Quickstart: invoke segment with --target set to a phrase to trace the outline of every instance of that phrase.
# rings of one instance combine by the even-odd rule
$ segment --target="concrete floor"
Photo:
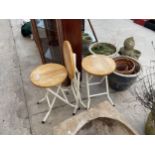
[[[0,20],[0,63],[1,61],[0,70],[0,134],[52,134],[52,130],[51,130],[53,126],[72,116],[72,108],[69,107],[58,101],[55,107],[46,124],[41,124],[41,120],[47,111],[47,105],[43,103],[44,104],[37,105],[36,103],[44,94],[44,89],[36,88],[30,81],[29,76],[32,70],[41,63],[41,61],[38,50],[33,40],[23,38],[20,33],[21,20]],[[152,31],[140,26],[133,23],[129,20],[92,20],[93,24],[99,40],[114,43],[119,49],[122,45],[125,38],[132,36],[134,36],[136,44],[136,48],[142,51],[142,56],[140,59],[143,65],[147,65],[151,59],[155,59],[155,53],[151,45],[151,40],[155,41],[155,33]],[[140,134],[144,134],[144,125],[148,112],[134,99],[129,90],[120,92],[116,92],[111,89],[111,95],[116,105],[117,110],[119,111],[134,129]],[[92,100],[92,106],[93,106],[106,98],[100,97]],[[94,88],[94,92],[98,89],[102,89],[104,86],[99,86],[102,88]],[[83,87],[83,96],[85,99],[85,90]],[[87,31],[90,31],[88,26],[86,22],[86,27]],[[72,97],[69,95],[70,99]]]

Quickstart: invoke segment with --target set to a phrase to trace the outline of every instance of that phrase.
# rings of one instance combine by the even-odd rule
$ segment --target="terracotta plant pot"
[[[99,42],[98,42],[91,44],[89,47],[89,49],[90,53],[101,54],[102,54],[112,57],[116,56],[116,47],[113,45],[109,43]]]
[[[110,74],[108,78],[109,80],[109,84],[112,89],[119,91],[125,90],[127,89],[134,83],[138,76],[140,72],[141,66],[135,59],[128,57],[122,56],[118,56],[120,57],[115,57],[114,59],[116,63],[116,69],[111,75]]]
[[[135,64],[133,60],[129,59],[120,58],[120,59],[115,60],[116,64],[116,71],[123,74],[132,74],[135,68]]]

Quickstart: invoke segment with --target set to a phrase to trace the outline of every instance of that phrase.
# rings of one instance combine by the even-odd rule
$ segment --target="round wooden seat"
[[[59,64],[50,63],[50,64],[41,65],[37,67],[37,68],[33,70],[30,76],[30,78],[33,84],[35,84],[37,86],[46,88],[59,85],[59,84],[63,83],[67,76],[67,72],[64,66],[63,66]]]
[[[94,54],[96,55],[91,55],[84,58],[83,58],[82,62],[82,66],[84,70],[90,74],[97,76],[103,76],[111,74],[115,69],[116,67],[115,61],[111,58],[107,56],[98,54]]]

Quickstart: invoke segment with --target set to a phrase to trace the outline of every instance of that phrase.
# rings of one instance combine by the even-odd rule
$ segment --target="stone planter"
[[[137,78],[139,74],[141,69],[141,65],[136,60],[132,58],[123,56],[118,56],[120,57],[115,57],[114,59],[116,63],[116,69],[111,75],[110,74],[108,78],[109,80],[109,84],[112,89],[119,91],[125,90],[129,88],[135,81]],[[128,66],[127,64],[124,64],[126,67],[125,66],[123,71],[122,69],[120,72],[120,63],[121,61],[132,62],[131,64],[128,64],[132,66]],[[123,68],[123,64],[122,64],[122,68]]]
[[[54,127],[53,127],[52,131],[54,135],[100,135],[134,135],[138,133],[125,121],[121,115],[109,102],[105,101],[96,105],[96,106],[82,112],[64,121],[58,125]]]
[[[91,44],[89,47],[89,49],[90,53],[101,54],[103,54],[111,57],[115,57],[117,53],[116,51],[116,47],[113,45],[109,43],[99,42],[98,42]]]

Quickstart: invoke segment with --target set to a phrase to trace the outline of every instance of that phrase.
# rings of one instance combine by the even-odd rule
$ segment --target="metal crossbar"
[[[104,76],[99,82],[95,82],[89,83],[89,86],[99,85],[102,84],[105,79]],[[91,77],[91,79],[92,79],[92,78]],[[90,82],[90,79],[89,80]]]

